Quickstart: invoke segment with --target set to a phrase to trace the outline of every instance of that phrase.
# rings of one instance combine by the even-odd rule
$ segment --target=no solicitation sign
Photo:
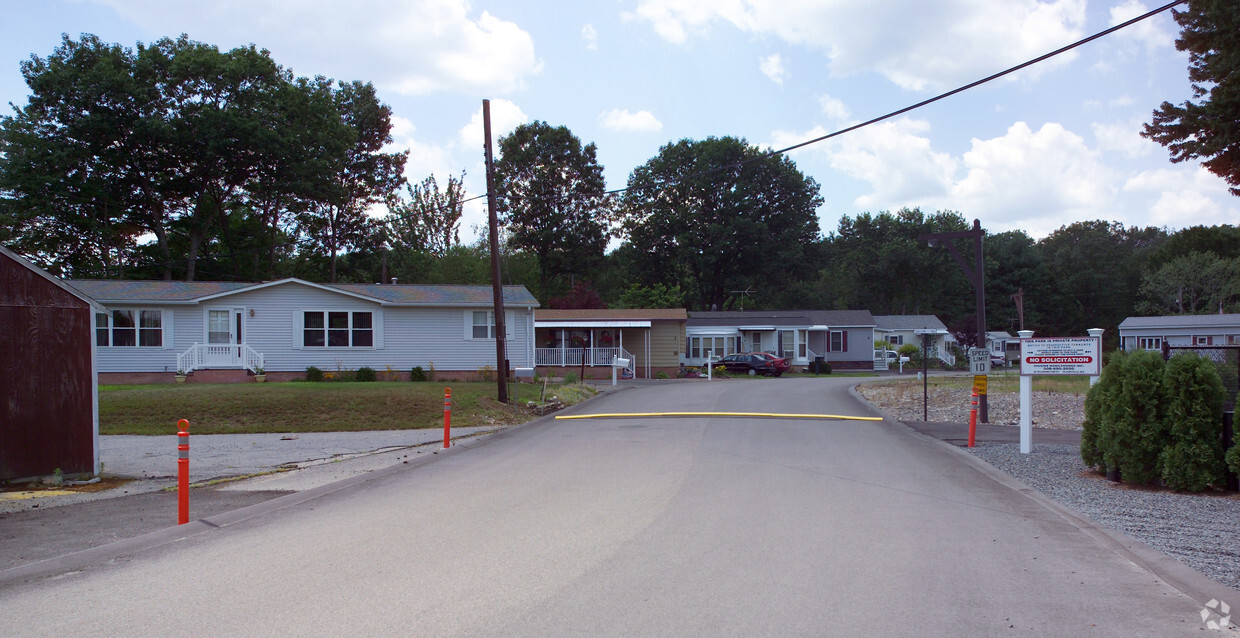
[[[1095,376],[1100,374],[1101,364],[1101,339],[1096,337],[1067,337],[1065,338],[1030,338],[1021,340],[1020,371],[1021,375],[1084,375]]]

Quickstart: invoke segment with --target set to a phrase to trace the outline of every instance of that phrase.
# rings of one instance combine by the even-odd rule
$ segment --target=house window
[[[806,359],[808,356],[807,342],[808,342],[808,330],[798,330],[797,333],[798,341],[797,346],[798,350],[798,354],[801,359]]]
[[[795,331],[791,330],[781,331],[781,357],[790,359],[794,356],[795,340]]]
[[[839,352],[843,351],[843,331],[830,331],[830,339],[829,352]]]
[[[689,354],[690,358],[701,358],[701,337],[692,337],[690,340],[690,350]]]
[[[110,314],[96,313],[96,345],[101,346],[132,347],[163,347],[162,310],[115,310]]]
[[[1141,337],[1139,340],[1139,348],[1147,350],[1161,350],[1162,345],[1161,342],[1161,338],[1157,337]]]
[[[231,340],[230,326],[231,310],[210,310],[208,313],[208,344],[228,344]]]
[[[1195,345],[1204,346],[1213,345],[1213,341],[1211,336],[1196,336],[1194,339]]]
[[[494,313],[490,311],[474,311],[472,314],[472,339],[495,339],[495,328]]]
[[[904,344],[904,335],[892,335],[888,337],[888,342],[894,346],[898,347]]]
[[[325,311],[308,311],[304,313],[303,328],[303,347],[373,347],[373,316],[371,312]]]
[[[751,352],[762,352],[762,337],[761,333],[752,333],[752,345]]]

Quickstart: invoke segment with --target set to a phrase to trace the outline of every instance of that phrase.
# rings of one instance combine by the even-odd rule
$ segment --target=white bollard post
[[[1022,375],[1019,380],[1020,402],[1020,453],[1025,454],[1031,453],[1032,439],[1032,376]],[[1032,338],[1034,332],[1030,330],[1018,331],[1018,336],[1022,339]]]
[[[1098,337],[1100,340],[1105,329],[1095,328],[1093,329],[1088,329],[1087,332],[1090,337]],[[1100,376],[1091,376],[1089,385],[1091,387],[1098,383]],[[1101,371],[1101,365],[1099,365],[1099,371]],[[1101,347],[1098,351],[1101,352]]]

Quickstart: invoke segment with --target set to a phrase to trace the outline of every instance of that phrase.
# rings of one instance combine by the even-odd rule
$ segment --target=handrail
[[[246,344],[206,344],[194,343],[189,349],[177,356],[177,367],[178,373],[188,373],[198,369],[210,367],[238,367],[255,372],[265,367],[265,356]]]

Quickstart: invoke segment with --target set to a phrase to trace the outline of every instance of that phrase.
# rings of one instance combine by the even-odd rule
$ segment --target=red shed
[[[94,476],[98,470],[98,408],[93,327],[94,313],[107,311],[95,301],[11,251],[0,246],[0,390],[0,480],[51,475],[59,468],[66,476]]]

